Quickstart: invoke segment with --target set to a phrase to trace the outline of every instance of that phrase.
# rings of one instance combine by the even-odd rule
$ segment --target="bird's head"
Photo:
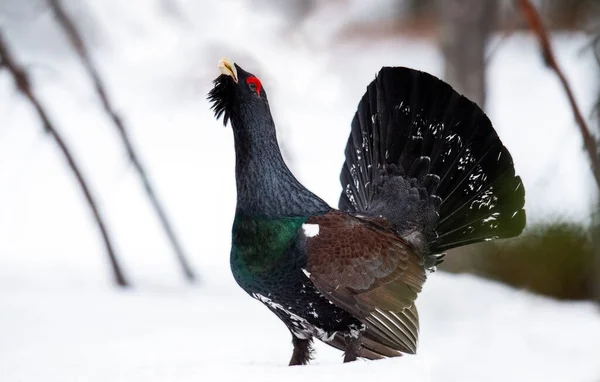
[[[222,74],[214,80],[214,88],[209,92],[208,97],[209,101],[212,102],[212,108],[218,120],[223,115],[223,122],[225,126],[228,121],[232,121],[232,126],[234,130],[242,127],[237,125],[247,122],[251,123],[255,122],[259,122],[261,117],[271,119],[266,93],[262,86],[261,82],[257,77],[241,68],[241,67],[229,60],[224,58],[219,61],[218,66]]]

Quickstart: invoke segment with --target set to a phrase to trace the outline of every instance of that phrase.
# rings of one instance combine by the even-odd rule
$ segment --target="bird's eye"
[[[260,96],[262,86],[260,80],[254,76],[250,76],[246,81],[251,91],[252,91],[259,96]]]

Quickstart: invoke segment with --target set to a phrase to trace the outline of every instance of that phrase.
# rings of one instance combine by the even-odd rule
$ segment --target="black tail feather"
[[[346,162],[340,174],[343,190],[339,203],[339,209],[354,212],[369,213],[386,217],[400,233],[408,235],[416,231],[425,236],[430,252],[437,253],[458,246],[486,240],[517,236],[525,227],[524,190],[520,177],[516,176],[511,156],[498,137],[487,117],[479,107],[454,91],[448,84],[428,74],[407,68],[383,68],[368,88],[360,103],[352,124],[352,130],[346,148]]]

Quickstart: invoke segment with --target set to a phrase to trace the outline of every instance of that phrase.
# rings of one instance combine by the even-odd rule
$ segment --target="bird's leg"
[[[290,366],[297,365],[306,365],[312,358],[312,337],[306,339],[302,339],[298,337],[292,333],[292,341],[294,348],[293,353],[291,359],[289,363]]]
[[[360,354],[360,352],[362,345],[362,335],[363,331],[359,330],[351,330],[350,332],[344,335],[345,344],[346,346],[344,356],[344,363],[355,361]]]

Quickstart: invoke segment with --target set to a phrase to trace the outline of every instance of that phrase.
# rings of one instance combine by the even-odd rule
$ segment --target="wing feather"
[[[367,327],[363,343],[366,349],[364,353],[367,358],[394,356],[404,353],[415,353],[418,340],[418,316],[414,302],[426,278],[424,261],[412,248],[392,231],[380,223],[380,219],[372,220],[337,211],[325,215],[309,218],[306,223],[319,225],[319,235],[307,238],[307,270],[313,283],[331,302],[354,315]],[[335,339],[332,344],[337,347]]]

